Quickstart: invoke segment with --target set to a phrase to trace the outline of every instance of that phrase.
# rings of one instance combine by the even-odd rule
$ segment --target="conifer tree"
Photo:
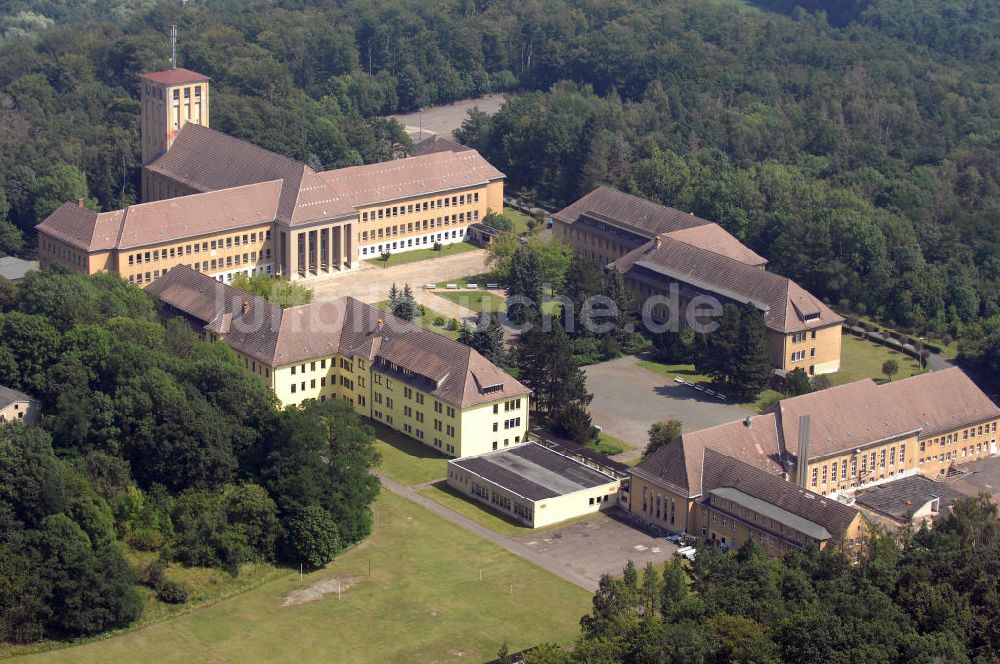
[[[512,258],[506,284],[507,306],[507,314],[510,321],[516,324],[522,324],[533,318],[534,314],[538,313],[542,297],[542,291],[539,273],[539,263],[537,254],[528,245],[522,245],[515,252]]]
[[[771,358],[766,336],[766,330],[762,313],[751,304],[742,306],[740,321],[740,333],[730,361],[731,381],[735,395],[745,399],[753,399],[768,386],[772,376]]]

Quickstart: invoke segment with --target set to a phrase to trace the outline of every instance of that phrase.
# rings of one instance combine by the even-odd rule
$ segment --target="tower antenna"
[[[177,37],[177,29],[176,25],[170,25],[171,51],[172,52],[171,59],[171,69],[176,69],[177,65],[176,53]]]

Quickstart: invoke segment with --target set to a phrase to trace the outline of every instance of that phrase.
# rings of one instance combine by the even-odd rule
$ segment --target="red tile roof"
[[[763,311],[766,327],[785,334],[843,323],[843,319],[823,303],[789,279],[708,249],[702,248],[664,236],[658,248],[653,241],[639,247],[611,264],[627,278],[658,288],[664,288],[671,283],[681,282],[701,291],[707,291],[736,302],[752,304]]]
[[[142,74],[139,77],[163,85],[178,85],[210,80],[208,76],[183,68],[172,69]]]
[[[471,348],[391,315],[381,310],[349,297],[284,309],[238,290],[184,266],[177,266],[146,287],[146,292],[201,322],[206,328],[218,331],[227,328],[226,342],[236,350],[273,367],[340,354],[378,361],[382,372],[396,372],[397,380],[410,383],[440,399],[461,408],[502,399],[528,395],[528,389]],[[245,315],[242,310],[244,300],[250,304]],[[483,388],[499,386],[498,391],[487,391]]]

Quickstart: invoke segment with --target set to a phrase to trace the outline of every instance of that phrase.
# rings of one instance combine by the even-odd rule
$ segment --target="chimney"
[[[797,473],[798,485],[802,488],[806,488],[808,462],[810,431],[810,415],[802,415],[799,419],[799,429],[797,459]]]
[[[383,328],[385,323],[384,319],[380,318],[378,321],[377,325],[377,329],[380,333]]]
[[[83,208],[84,207],[85,199],[83,198],[79,198],[78,201],[78,206],[79,208]]]
[[[247,314],[250,307],[250,303],[249,300],[243,300],[242,305],[242,315],[246,315]]]
[[[744,426],[748,428],[752,427],[752,420],[753,420],[752,416],[747,416],[744,420]]]
[[[656,236],[654,240],[654,246],[655,250],[660,248],[662,244],[662,240],[660,236]]]

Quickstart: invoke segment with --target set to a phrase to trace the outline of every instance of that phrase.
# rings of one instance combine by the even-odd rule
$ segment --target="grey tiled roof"
[[[934,498],[940,499],[940,511],[944,512],[954,501],[968,496],[946,484],[918,475],[914,475],[856,491],[855,498],[858,504],[900,520],[910,520],[915,511]]]
[[[608,484],[614,482],[614,478],[536,443],[531,442],[524,444],[475,456],[465,457],[449,461],[449,463],[474,473],[486,480],[511,491],[529,500],[538,501]]]
[[[15,403],[28,402],[37,403],[37,400],[26,394],[8,387],[0,385],[0,409],[5,408]]]

